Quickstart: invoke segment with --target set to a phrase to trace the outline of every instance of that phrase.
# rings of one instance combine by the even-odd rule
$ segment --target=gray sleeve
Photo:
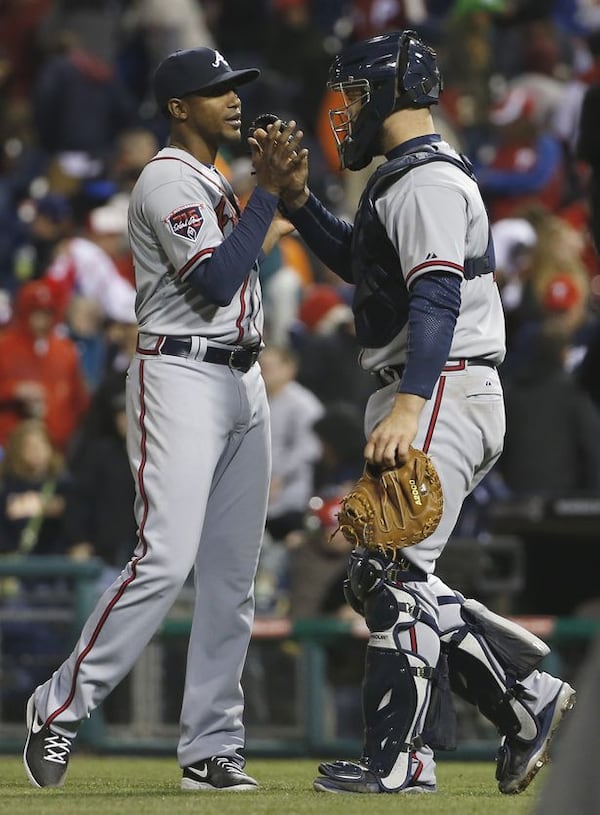
[[[142,205],[143,214],[149,223],[175,274],[181,279],[198,263],[210,257],[223,238],[210,192],[199,177],[188,177],[183,175],[178,179],[164,184],[152,190],[145,198]],[[230,218],[237,217],[231,209]]]
[[[468,225],[466,200],[459,190],[433,183],[414,183],[419,170],[414,170],[391,187],[377,202],[376,208],[388,235],[398,251],[402,269],[408,286],[419,276],[432,272],[444,272],[463,276],[467,229]]]

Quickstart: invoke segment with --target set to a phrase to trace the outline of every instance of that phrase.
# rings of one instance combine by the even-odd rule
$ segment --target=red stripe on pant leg
[[[434,405],[423,447],[423,452],[427,453],[430,445],[441,404],[446,378],[442,376],[440,378],[435,398]]]
[[[122,585],[118,592],[109,603],[96,626],[88,644],[76,661],[69,695],[65,703],[50,715],[46,720],[46,724],[50,724],[63,712],[69,707],[75,695],[77,676],[82,663],[93,647],[110,613],[124,593],[127,587],[132,583],[136,576],[136,567],[146,554],[148,549],[144,534],[144,530],[148,514],[148,502],[143,480],[143,476],[146,460],[145,402],[144,381],[144,362],[143,359],[140,363],[140,414],[139,423],[141,430],[141,460],[137,475],[138,486],[144,509],[139,531],[139,539],[143,547],[142,555],[132,560],[131,566],[132,574]]]

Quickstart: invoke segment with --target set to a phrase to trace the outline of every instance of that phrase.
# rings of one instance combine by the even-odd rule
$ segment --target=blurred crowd
[[[392,29],[413,28],[437,50],[446,85],[434,117],[440,133],[472,161],[491,217],[499,283],[506,312],[508,351],[502,370],[508,415],[506,450],[498,468],[467,504],[457,532],[485,533],[485,506],[513,495],[598,495],[600,486],[600,279],[598,210],[600,159],[600,0],[109,0],[1,0],[0,11],[0,554],[68,554],[75,558],[101,557],[109,574],[124,563],[136,543],[132,483],[125,450],[124,381],[136,339],[134,278],[127,238],[127,208],[130,191],[143,166],[165,142],[166,128],[151,95],[151,75],[160,60],[175,49],[206,45],[218,48],[234,67],[258,66],[262,72],[259,81],[241,89],[244,127],[260,112],[298,120],[311,153],[311,187],[340,216],[352,213],[370,167],[358,173],[340,172],[328,120],[327,70],[333,56],[346,43]],[[377,382],[358,367],[349,286],[340,282],[291,234],[268,255],[263,266],[267,348],[260,359],[272,409],[274,466],[264,553],[256,589],[259,612],[306,616],[338,612],[344,605],[340,587],[348,546],[334,533],[340,496],[363,469],[362,412]],[[244,140],[219,159],[242,204],[252,185],[248,147]]]

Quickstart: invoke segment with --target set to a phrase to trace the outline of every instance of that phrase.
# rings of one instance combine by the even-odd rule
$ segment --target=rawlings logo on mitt
[[[362,475],[347,495],[342,500],[338,518],[340,530],[351,544],[377,550],[392,558],[398,550],[418,543],[434,532],[441,519],[443,507],[443,494],[438,474],[430,458],[420,450],[410,447],[408,461],[404,464],[395,468],[378,469],[367,464]]]

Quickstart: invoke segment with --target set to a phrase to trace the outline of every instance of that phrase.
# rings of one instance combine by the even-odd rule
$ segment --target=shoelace
[[[217,765],[223,769],[232,771],[237,772],[242,772],[240,765],[236,762],[228,757],[214,757],[213,760]]]
[[[72,744],[72,740],[66,737],[55,734],[44,738],[45,748],[44,760],[60,764],[66,764],[68,760]]]

